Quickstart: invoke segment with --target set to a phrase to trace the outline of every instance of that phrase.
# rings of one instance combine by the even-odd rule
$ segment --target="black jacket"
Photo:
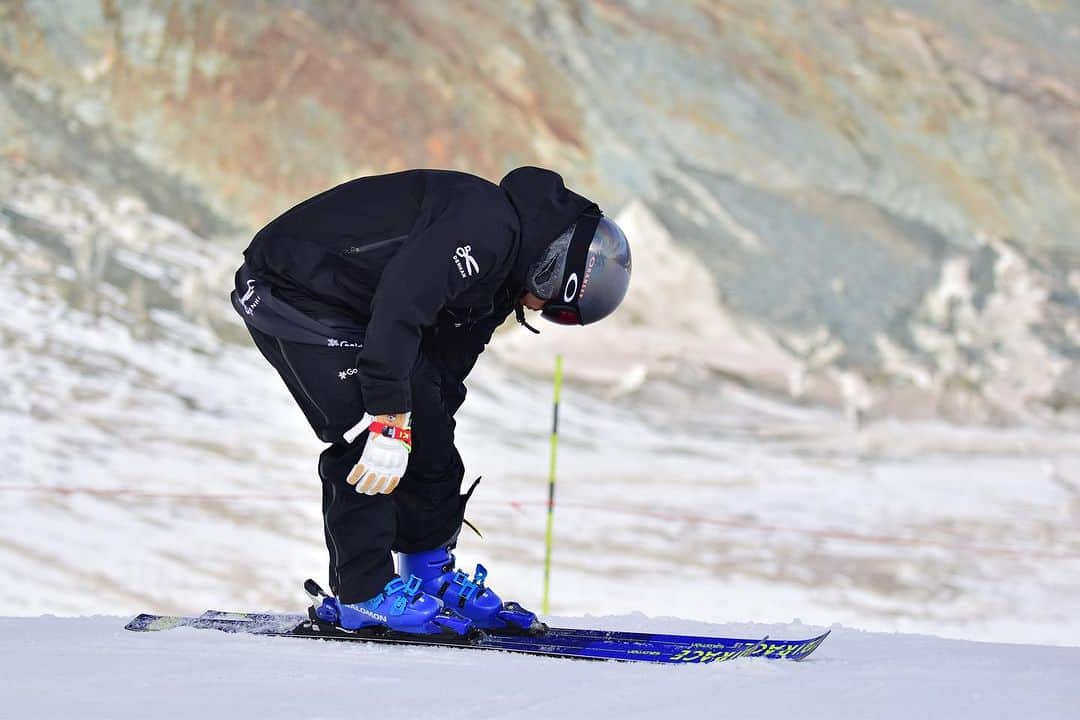
[[[533,166],[514,169],[497,185],[474,175],[453,171],[417,170],[360,178],[332,188],[292,208],[259,231],[244,254],[248,270],[272,286],[276,295],[307,315],[332,324],[352,323],[365,329],[359,367],[365,410],[373,415],[411,410],[409,375],[422,346],[442,363],[448,380],[457,384],[451,414],[465,397],[462,382],[498,325],[511,313],[524,288],[526,271],[543,250],[592,203],[566,188],[559,174]]]

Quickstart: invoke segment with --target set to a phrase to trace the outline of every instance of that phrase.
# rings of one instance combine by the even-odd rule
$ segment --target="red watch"
[[[398,440],[402,442],[411,453],[412,446],[412,436],[410,428],[404,428],[377,421],[373,421],[368,428],[369,432],[375,434],[385,437]]]

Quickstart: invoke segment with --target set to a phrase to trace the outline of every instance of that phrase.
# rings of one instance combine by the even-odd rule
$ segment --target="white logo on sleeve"
[[[239,301],[245,312],[249,316],[253,315],[255,310],[261,302],[261,296],[256,295],[255,284],[255,280],[249,279],[247,282],[247,291],[240,297]]]
[[[470,277],[475,273],[479,273],[479,268],[478,263],[471,255],[471,245],[465,245],[457,248],[452,258],[462,278]]]

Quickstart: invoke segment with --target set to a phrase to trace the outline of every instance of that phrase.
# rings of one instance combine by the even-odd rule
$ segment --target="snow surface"
[[[204,630],[182,629],[158,633],[132,633],[121,629],[128,618],[106,617],[76,619],[42,618],[0,618],[0,715],[6,718],[249,718],[374,718],[447,719],[724,717],[877,718],[1073,718],[1080,695],[1080,649],[981,643],[924,636],[871,633],[837,627],[811,658],[803,662],[744,659],[719,664],[675,667],[559,660],[449,649],[381,647],[230,635]],[[725,626],[670,620],[649,620],[649,626],[660,630],[801,637],[816,630],[805,626]],[[636,615],[588,621],[608,628],[640,628],[647,619]],[[583,624],[586,619],[559,618],[559,624]]]

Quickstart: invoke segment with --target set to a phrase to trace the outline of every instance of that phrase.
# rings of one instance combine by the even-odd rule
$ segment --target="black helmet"
[[[631,273],[631,255],[627,238],[618,225],[594,206],[578,217],[568,248],[561,281],[550,300],[546,302],[541,311],[543,316],[550,321],[566,325],[585,325],[598,321],[611,314],[623,300],[628,289]]]

